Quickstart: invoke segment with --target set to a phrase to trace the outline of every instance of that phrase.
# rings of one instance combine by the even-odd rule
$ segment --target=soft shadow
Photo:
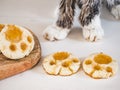
[[[85,41],[82,34],[82,28],[78,27],[74,27],[74,29],[73,27],[69,35],[68,36],[69,39],[77,41]]]

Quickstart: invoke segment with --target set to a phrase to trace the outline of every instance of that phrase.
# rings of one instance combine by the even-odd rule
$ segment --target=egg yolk
[[[16,46],[13,44],[12,43],[9,47],[11,51],[16,51]]]
[[[107,67],[106,70],[108,72],[112,72],[112,68],[111,67]]]
[[[63,60],[68,58],[69,56],[70,55],[66,52],[57,52],[59,53],[55,53],[53,56],[54,59],[57,60]]]
[[[17,43],[18,42],[22,39],[22,31],[19,29],[21,28],[19,28],[14,25],[8,25],[8,28],[6,32],[5,33],[6,39],[11,42],[13,43]]]
[[[102,68],[98,65],[97,65],[93,67],[95,68],[93,69],[97,70],[100,70]]]
[[[62,63],[62,66],[65,67],[69,67],[71,64],[71,62],[69,61]]]
[[[21,48],[24,52],[27,48],[27,44],[25,43],[21,43]]]
[[[74,63],[78,63],[79,62],[78,59],[74,59],[72,60]]]
[[[29,36],[28,35],[27,39],[30,44],[32,42],[32,38]]]
[[[85,63],[87,65],[89,65],[93,62],[90,60],[86,60]]]
[[[57,63],[54,61],[50,61],[50,65],[55,65]]]
[[[108,64],[112,62],[112,58],[109,56],[102,54],[100,54],[94,57],[94,61],[99,64]]]

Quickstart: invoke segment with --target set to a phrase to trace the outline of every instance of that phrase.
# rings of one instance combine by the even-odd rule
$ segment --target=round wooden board
[[[34,49],[32,51],[29,55],[21,59],[17,60],[13,60],[6,58],[1,52],[0,55],[0,80],[3,79],[7,78],[8,77],[12,76],[25,71],[32,68],[34,66],[40,61],[41,57],[41,48],[38,38],[32,33],[34,37],[35,43]]]

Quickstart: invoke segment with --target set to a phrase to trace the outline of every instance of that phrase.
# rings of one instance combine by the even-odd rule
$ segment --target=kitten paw
[[[111,12],[116,19],[120,19],[120,5],[116,5],[118,6],[113,6],[112,10],[111,11]]]
[[[83,35],[85,39],[92,42],[102,39],[104,35],[104,31],[103,31],[102,27],[98,26],[98,27],[85,26],[84,28],[83,26]]]
[[[43,37],[48,40],[51,41],[60,40],[65,39],[70,31],[70,29],[63,29],[59,27],[55,26],[50,26],[46,28],[43,33]]]

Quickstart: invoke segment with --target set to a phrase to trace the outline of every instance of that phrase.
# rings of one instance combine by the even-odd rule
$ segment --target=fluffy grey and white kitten
[[[81,10],[80,9],[79,22],[80,22],[82,27],[83,33],[84,38],[90,41],[96,41],[100,39],[102,39],[102,38],[104,34],[104,32],[101,26],[100,15],[100,7],[102,7],[101,3],[102,4],[103,3],[105,4],[107,8],[116,19],[119,19],[120,17],[120,0],[61,0],[60,4],[59,5],[59,12],[58,17],[56,23],[52,26],[49,27],[45,30],[44,31],[43,36],[47,39],[51,41],[58,40],[60,40],[66,38],[71,29],[73,22],[75,14],[75,6],[78,5],[78,6]]]

